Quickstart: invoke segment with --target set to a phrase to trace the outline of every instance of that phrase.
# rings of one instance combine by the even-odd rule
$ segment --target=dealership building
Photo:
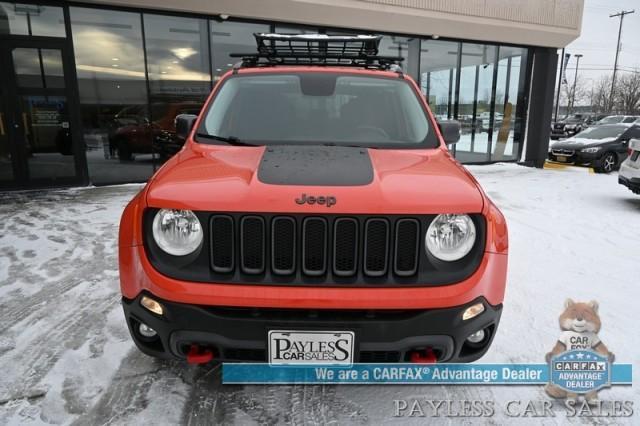
[[[462,163],[519,162],[540,167],[546,158],[559,50],[580,35],[584,0],[134,0],[79,1],[0,2],[0,190],[93,184],[98,185],[146,181],[166,158],[158,144],[174,131],[173,120],[179,113],[197,113],[216,81],[237,62],[229,53],[255,51],[254,33],[382,34],[380,54],[405,57],[401,67],[417,81],[437,120],[458,119],[462,125],[461,141],[450,148]]]

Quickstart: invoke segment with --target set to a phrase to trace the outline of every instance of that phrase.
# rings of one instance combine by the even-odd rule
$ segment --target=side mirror
[[[176,116],[175,120],[176,136],[181,139],[186,139],[188,136],[198,116],[191,114],[181,114]]]
[[[438,125],[441,133],[446,144],[452,144],[457,143],[460,139],[461,129],[461,125],[459,121],[453,120],[449,120],[447,121],[439,122]]]

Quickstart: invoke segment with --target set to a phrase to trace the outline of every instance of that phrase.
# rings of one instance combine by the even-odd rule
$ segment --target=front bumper
[[[548,159],[552,161],[561,163],[592,167],[600,167],[602,162],[602,154],[605,152],[589,153],[583,153],[579,151],[575,151],[572,155],[556,155],[552,152],[549,152]]]
[[[619,175],[618,180],[619,184],[626,186],[629,189],[636,194],[640,194],[640,177],[638,178],[627,178],[623,176]]]
[[[302,330],[338,330],[354,331],[356,344],[354,362],[409,362],[411,351],[432,348],[439,362],[471,362],[481,357],[489,349],[499,323],[502,305],[492,306],[482,297],[461,306],[440,309],[368,310],[338,309],[324,310],[220,307],[177,303],[163,300],[146,293],[163,305],[165,315],[159,316],[150,312],[140,305],[141,294],[134,299],[123,298],[123,306],[130,333],[139,349],[149,355],[162,358],[185,359],[189,347],[193,344],[212,349],[216,360],[265,362],[267,358],[267,337],[269,329]],[[464,309],[478,302],[484,303],[485,311],[476,317],[466,321],[461,320]],[[157,331],[157,337],[152,339],[144,338],[137,330],[141,322]],[[485,330],[486,336],[483,341],[475,345],[466,342],[466,337],[479,330]]]

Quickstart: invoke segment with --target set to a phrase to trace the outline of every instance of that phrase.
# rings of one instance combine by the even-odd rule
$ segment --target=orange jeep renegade
[[[214,360],[269,362],[273,364],[349,364],[353,362],[469,362],[485,354],[498,328],[506,282],[508,240],[504,217],[472,177],[450,154],[446,145],[459,141],[459,122],[436,122],[416,83],[396,65],[403,59],[378,55],[379,36],[351,36],[256,34],[257,54],[235,54],[242,60],[219,80],[198,117],[184,114],[176,118],[177,133],[187,140],[182,150],[162,167],[126,208],[121,219],[119,242],[120,277],[125,316],[133,340],[141,351],[155,357],[184,359],[193,364]]]

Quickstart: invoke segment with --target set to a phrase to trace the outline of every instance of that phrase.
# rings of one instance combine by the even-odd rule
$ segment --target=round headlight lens
[[[437,258],[444,261],[455,261],[460,259],[469,253],[475,243],[476,235],[476,229],[474,223],[468,215],[450,214],[440,214],[431,223],[427,231],[425,238],[425,244],[427,251]]]
[[[161,249],[167,253],[176,256],[182,256],[190,254],[197,250],[203,242],[203,233],[201,225],[198,219],[192,211],[186,210],[162,209],[157,212],[152,227],[154,240]]]

